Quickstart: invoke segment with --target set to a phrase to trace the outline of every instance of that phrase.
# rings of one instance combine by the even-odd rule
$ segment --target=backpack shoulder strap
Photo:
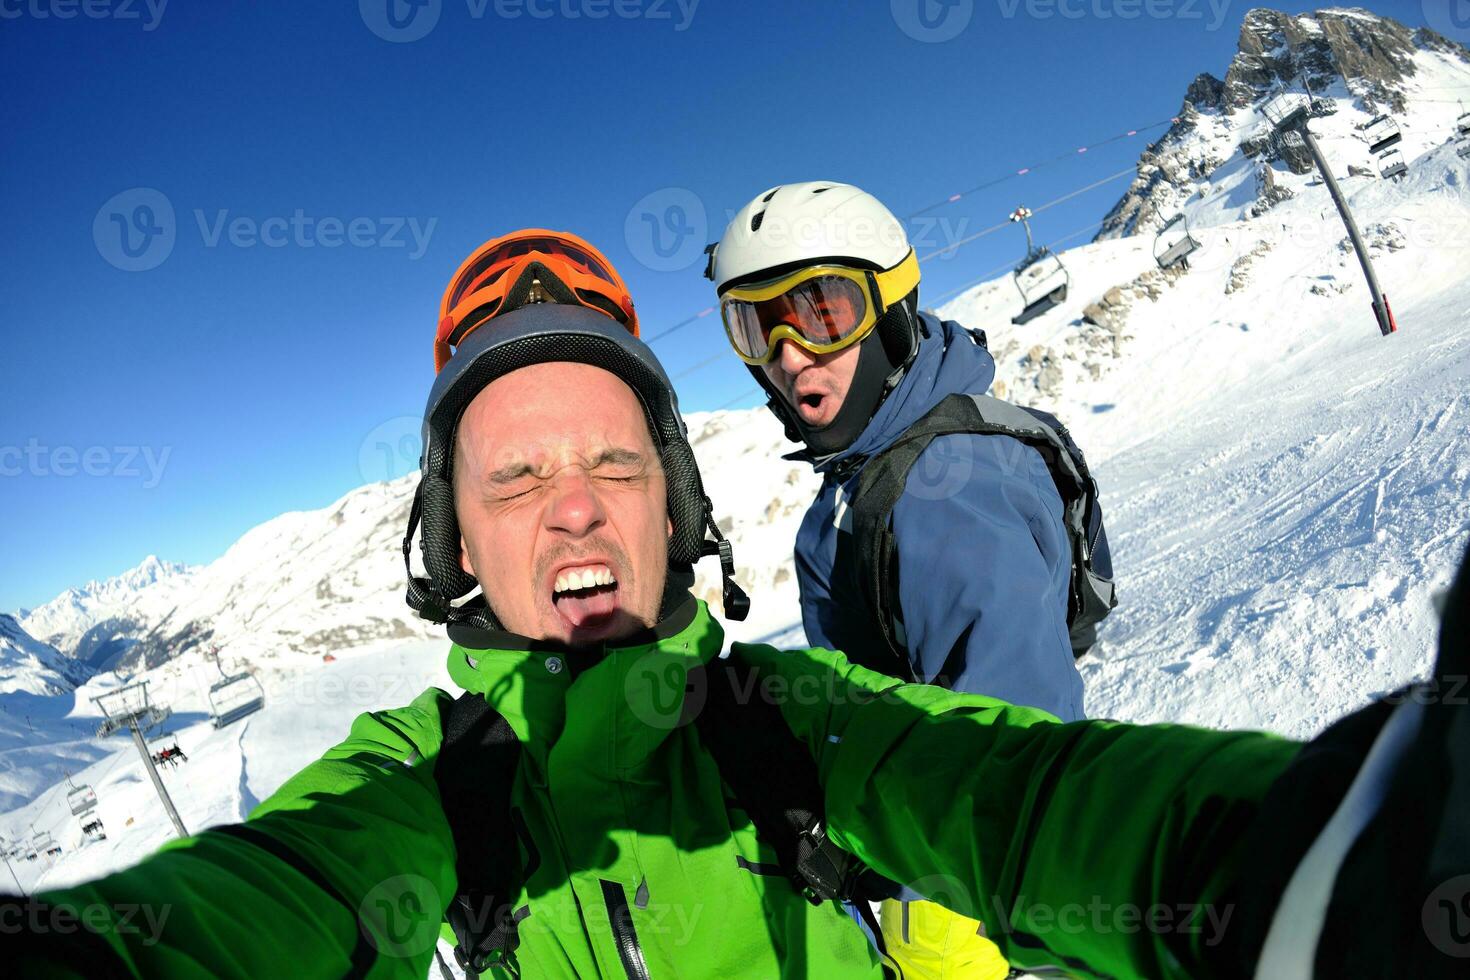
[[[890,520],[892,511],[903,494],[909,472],[934,439],[942,435],[979,431],[984,422],[972,396],[951,394],[911,426],[887,448],[867,459],[859,471],[856,488],[849,505],[858,583],[871,620],[870,627],[879,639],[878,648],[886,647],[889,667],[885,672],[909,681],[915,677],[905,643],[898,630],[899,610],[895,601],[898,570],[897,551]]]
[[[455,958],[468,977],[476,976],[495,964],[511,961],[518,943],[517,920],[512,909],[523,879],[517,832],[518,814],[511,809],[511,792],[521,753],[519,740],[506,719],[479,694],[466,693],[454,701],[441,718],[444,736],[434,773],[456,850],[457,891],[445,914],[456,938]],[[529,877],[538,863],[533,850],[523,877]]]
[[[1020,441],[1041,453],[1063,502],[1063,521],[1073,552],[1073,571],[1067,619],[1073,632],[1074,650],[1079,656],[1090,643],[1080,640],[1116,604],[1109,566],[1101,576],[1093,573],[1093,546],[1103,538],[1096,486],[1068,432],[1055,417],[986,395],[954,394],[946,397],[887,448],[864,462],[850,506],[858,583],[871,619],[870,628],[887,649],[893,675],[912,680],[912,666],[901,631],[901,610],[897,606],[898,554],[891,523],[892,512],[904,492],[910,470],[936,437],[953,434],[1006,435]]]
[[[690,672],[689,691],[704,690],[703,698],[685,702],[699,708],[695,723],[701,742],[714,758],[737,803],[749,816],[759,838],[775,849],[779,866],[799,891],[815,904],[830,899],[848,900],[858,894],[860,878],[865,894],[883,892],[878,879],[853,856],[839,848],[825,833],[824,800],[815,764],[806,746],[790,733],[778,707],[749,666],[732,658],[715,660]]]

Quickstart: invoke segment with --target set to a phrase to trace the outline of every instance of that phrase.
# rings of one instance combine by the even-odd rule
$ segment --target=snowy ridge
[[[53,647],[34,638],[9,614],[0,614],[0,695],[22,692],[39,695],[57,695],[71,691],[85,677],[85,672],[77,669],[77,665],[67,660]]]
[[[1369,162],[1357,128],[1370,113],[1357,79],[1336,93],[1340,112],[1312,122],[1361,223],[1401,332],[1379,337],[1361,275],[1324,188],[1283,160],[1236,152],[1260,121],[1254,100],[1199,116],[1186,155],[1223,161],[1159,192],[1157,212],[1182,206],[1202,244],[1185,272],[1159,272],[1148,233],[1109,237],[1060,255],[1072,277],[1068,302],[1021,328],[1009,323],[1021,302],[1008,276],[983,284],[948,303],[940,313],[987,332],[998,363],[997,394],[1057,411],[1084,446],[1102,489],[1122,601],[1081,667],[1092,716],[1257,727],[1297,737],[1429,670],[1436,626],[1431,597],[1448,579],[1470,537],[1470,261],[1470,164],[1436,127],[1459,110],[1432,100],[1470,94],[1470,77],[1455,50],[1413,42],[1407,55],[1415,69],[1372,97],[1402,96],[1407,175],[1395,183],[1347,172]],[[147,622],[122,664],[176,710],[170,726],[192,761],[164,774],[190,830],[234,819],[344,734],[358,711],[405,704],[430,683],[446,686],[443,632],[414,621],[403,603],[400,543],[415,478],[359,488],[323,510],[283,515],[251,531],[214,564],[189,572],[168,602],[113,610]],[[133,749],[121,739],[97,743],[92,697],[124,681],[107,670],[58,695],[22,690],[0,696],[0,809],[0,831],[12,838],[51,829],[66,853],[17,866],[24,887],[64,885],[132,864],[170,836]],[[690,438],[753,605],[750,622],[728,625],[731,638],[802,643],[791,552],[800,519],[818,483],[808,466],[779,459],[791,447],[768,412],[760,409],[690,415]],[[228,668],[252,667],[268,692],[266,710],[222,731],[209,726],[204,690],[215,673],[204,654],[217,645]],[[96,787],[109,840],[87,845],[64,804],[67,773]],[[1376,17],[1345,10],[1298,20],[1301,33]],[[718,612],[718,564],[700,563],[695,590]],[[1286,191],[1261,209],[1264,183]],[[1259,59],[1281,46],[1255,41]]]
[[[164,561],[151,554],[136,567],[112,578],[69,589],[50,601],[19,618],[25,629],[86,666],[101,667],[112,658],[125,651],[150,622],[166,614],[197,571],[195,567]]]
[[[1470,106],[1470,50],[1426,29],[1412,30],[1393,20],[1358,9],[1333,9],[1295,16],[1264,9],[1248,11],[1241,29],[1239,48],[1223,81],[1203,73],[1190,85],[1176,123],[1141,155],[1136,179],[1105,218],[1098,240],[1155,232],[1175,212],[1226,191],[1223,220],[1241,217],[1245,208],[1264,196],[1253,178],[1261,164],[1278,162],[1277,151],[1267,144],[1269,128],[1258,110],[1267,97],[1277,90],[1304,93],[1310,84],[1313,95],[1336,108],[1336,115],[1314,120],[1311,127],[1339,175],[1352,167],[1378,173],[1361,133],[1369,120],[1384,112],[1395,117],[1403,132],[1402,153],[1410,161],[1451,137],[1462,99]],[[1296,174],[1305,172],[1305,156],[1295,154],[1289,162]]]

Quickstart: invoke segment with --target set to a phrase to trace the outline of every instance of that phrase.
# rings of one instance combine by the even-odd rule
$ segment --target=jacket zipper
[[[619,957],[628,980],[650,980],[650,976],[641,946],[638,939],[623,886],[619,883],[600,879],[604,903],[608,911],[614,940],[618,950]]]

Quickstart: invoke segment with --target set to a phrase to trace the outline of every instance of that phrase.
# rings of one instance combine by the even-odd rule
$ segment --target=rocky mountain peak
[[[1417,55],[1430,51],[1470,65],[1470,50],[1426,28],[1412,29],[1394,20],[1357,8],[1331,8],[1297,16],[1265,8],[1248,10],[1242,22],[1237,49],[1223,80],[1204,72],[1189,83],[1175,124],[1140,156],[1138,174],[1127,191],[1105,217],[1097,241],[1157,230],[1194,190],[1193,184],[1203,179],[1233,155],[1239,142],[1221,138],[1235,126],[1248,124],[1249,118],[1231,119],[1257,107],[1274,92],[1284,88],[1301,92],[1309,85],[1315,94],[1349,101],[1368,114],[1403,112],[1406,106],[1406,83],[1418,73]]]

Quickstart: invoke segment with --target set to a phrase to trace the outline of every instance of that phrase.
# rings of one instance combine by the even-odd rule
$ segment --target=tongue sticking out
[[[617,609],[617,584],[608,584],[589,588],[563,591],[553,596],[553,603],[559,614],[575,629],[589,626],[612,615]]]

